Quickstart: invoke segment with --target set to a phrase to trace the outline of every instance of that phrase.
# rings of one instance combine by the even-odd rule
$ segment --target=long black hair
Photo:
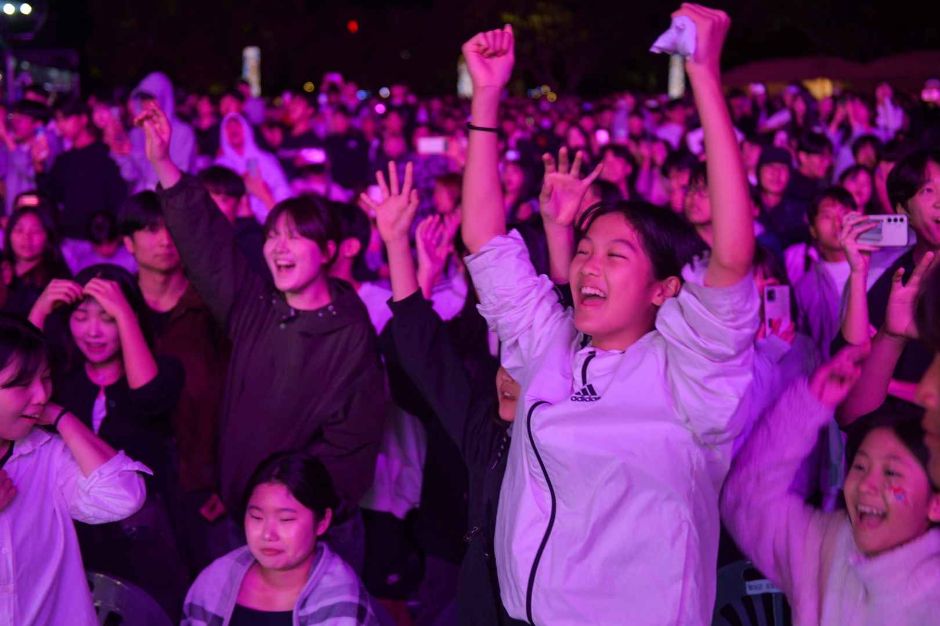
[[[52,216],[44,208],[42,204],[38,206],[27,206],[14,210],[9,219],[5,230],[4,237],[3,259],[15,267],[16,260],[12,244],[12,233],[19,222],[27,215],[35,216],[46,235],[46,242],[40,259],[37,265],[25,275],[19,277],[23,282],[32,286],[43,287],[54,278],[68,277],[70,273],[63,259],[60,249],[60,243]]]

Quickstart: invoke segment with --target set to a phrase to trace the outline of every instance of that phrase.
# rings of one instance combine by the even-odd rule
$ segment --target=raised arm
[[[401,301],[414,293],[418,288],[414,260],[411,253],[409,238],[409,232],[419,201],[417,189],[413,189],[413,167],[410,162],[405,166],[404,178],[400,186],[396,163],[390,160],[388,182],[381,171],[376,172],[376,179],[381,192],[382,201],[377,203],[371,199],[367,193],[361,193],[360,200],[363,204],[374,212],[379,233],[385,245],[388,256],[390,275],[394,301]]]
[[[799,589],[814,589],[811,577],[818,575],[819,552],[827,529],[827,521],[840,514],[824,514],[805,504],[801,496],[792,492],[791,485],[806,457],[814,448],[819,430],[831,417],[833,408],[841,401],[859,375],[859,360],[864,356],[865,346],[846,349],[815,372],[807,383],[803,380],[798,381],[781,396],[770,411],[760,419],[735,461],[723,488],[721,502],[722,518],[738,545],[763,573],[776,583],[794,600],[806,608],[813,598],[795,598],[791,595]]]
[[[470,252],[474,253],[494,237],[506,232],[503,197],[498,169],[499,157],[498,125],[499,121],[499,103],[502,91],[510,78],[514,62],[514,41],[512,29],[508,25],[503,29],[480,33],[465,43],[462,49],[471,77],[473,88],[471,108],[471,128],[468,135],[467,161],[463,179],[462,237]]]
[[[231,316],[237,305],[256,301],[255,294],[262,294],[269,289],[264,278],[252,269],[251,264],[238,247],[233,229],[202,185],[192,177],[185,177],[169,156],[170,125],[162,111],[150,101],[144,111],[134,122],[145,131],[146,152],[162,186],[161,206],[167,227],[180,254],[189,277],[212,312],[231,335],[235,331]]]
[[[845,216],[840,236],[840,241],[850,267],[850,276],[846,286],[846,306],[841,325],[842,336],[848,344],[857,345],[867,343],[870,339],[867,293],[871,253],[875,247],[859,241],[859,236],[875,227],[874,223],[869,222],[866,217],[858,213]]]
[[[583,153],[579,150],[569,167],[569,155],[566,147],[559,150],[557,166],[552,154],[543,154],[545,173],[539,199],[540,208],[549,252],[549,271],[551,280],[557,284],[565,284],[569,282],[569,269],[574,253],[574,236],[573,225],[579,216],[580,206],[589,187],[600,174],[603,166],[599,164],[586,178],[580,179]]]
[[[886,312],[885,323],[872,340],[870,353],[862,365],[861,375],[837,413],[840,426],[846,427],[860,417],[875,410],[885,401],[892,383],[892,376],[899,360],[909,340],[918,338],[914,317],[916,300],[923,278],[928,275],[936,257],[932,252],[925,255],[915,267],[907,283],[903,283],[904,269],[900,268],[895,272]]]
[[[672,16],[687,16],[696,26],[696,45],[694,55],[685,63],[704,133],[708,188],[711,205],[714,237],[706,278],[706,285],[717,287],[729,286],[738,282],[751,270],[755,244],[752,212],[744,166],[722,90],[720,71],[720,57],[724,41],[731,23],[730,19],[724,12],[693,4],[684,4]]]

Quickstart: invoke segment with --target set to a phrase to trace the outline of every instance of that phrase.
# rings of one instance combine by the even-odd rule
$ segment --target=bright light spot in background
[[[312,93],[315,89],[315,85],[312,81],[308,81],[304,83],[302,87],[304,91],[308,93]]]
[[[365,100],[367,99],[369,94],[366,90],[358,90],[356,94],[357,99],[361,101]]]
[[[557,94],[553,92],[549,92],[546,97],[549,102],[554,103],[557,99]]]
[[[381,115],[385,113],[387,109],[385,105],[381,103],[379,103],[375,105],[374,109],[376,113],[376,114]]]
[[[359,30],[359,25],[358,20],[352,19],[347,22],[346,27],[349,33],[356,34]]]
[[[16,9],[14,5],[10,3],[5,3],[2,8],[3,12],[7,15],[13,15],[16,11]]]
[[[20,12],[24,15],[30,15],[32,12],[32,7],[29,3],[25,3],[20,5]]]
[[[390,95],[390,91],[388,87],[383,87],[379,89],[379,95],[383,98],[388,98]]]

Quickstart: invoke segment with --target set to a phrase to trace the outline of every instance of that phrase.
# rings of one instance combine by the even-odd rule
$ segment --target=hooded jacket
[[[220,155],[214,164],[226,167],[243,176],[251,169],[256,167],[258,174],[270,188],[275,201],[279,202],[291,196],[291,190],[283,170],[276,157],[260,149],[256,143],[253,129],[241,115],[229,114],[224,117],[220,127]],[[233,119],[243,126],[244,148],[239,152],[233,148],[227,137],[226,126]],[[269,209],[255,195],[249,195],[251,209],[259,223],[264,223]]]
[[[292,622],[294,626],[378,626],[379,622],[372,611],[369,595],[350,567],[331,551],[323,541],[315,547],[314,563],[308,580],[295,605]],[[238,593],[245,576],[256,560],[245,545],[215,561],[200,574],[189,590],[184,604],[182,626],[228,626],[235,609]]]
[[[181,171],[192,172],[196,155],[195,135],[191,127],[176,117],[176,105],[173,85],[169,77],[161,72],[153,72],[146,76],[131,94],[131,100],[145,94],[153,96],[170,122],[172,131],[171,140],[169,149],[171,160]],[[142,129],[135,127],[130,131],[131,154],[137,173],[137,179],[128,181],[133,187],[134,191],[156,188],[158,180],[157,176],[147,158],[145,148],[145,137]],[[124,168],[125,176],[128,168]]]
[[[801,495],[792,491],[790,485],[816,441],[818,431],[832,420],[832,410],[819,403],[809,391],[805,378],[799,380],[786,391],[767,415],[762,418],[736,460],[722,493],[721,514],[735,541],[761,571],[785,592],[792,606],[794,626],[926,626],[937,623],[940,612],[940,530],[935,529],[906,544],[874,557],[864,556],[855,545],[850,521],[845,511],[826,513],[806,505]]]
[[[521,237],[515,232],[494,238],[466,261],[481,299],[480,311],[502,342],[502,364],[522,388],[497,513],[495,544],[501,596],[510,616],[539,625],[564,626],[579,624],[692,625],[710,623],[714,600],[719,527],[718,494],[730,461],[731,442],[743,426],[735,411],[753,376],[753,343],[758,323],[758,299],[752,278],[726,288],[703,287],[704,266],[699,265],[685,270],[686,282],[679,295],[661,306],[653,329],[624,351],[604,351],[591,346],[574,326],[572,310],[563,308],[548,277],[536,275]]]
[[[235,243],[232,228],[199,182],[188,177],[161,193],[164,218],[192,282],[233,343],[220,418],[219,465],[222,497],[229,510],[239,510],[246,485],[255,468],[272,453],[301,449],[316,455],[327,467],[345,503],[357,503],[371,483],[386,407],[386,394],[374,331],[364,306],[352,288],[342,281],[330,281],[332,303],[316,311],[296,311],[253,269]]]

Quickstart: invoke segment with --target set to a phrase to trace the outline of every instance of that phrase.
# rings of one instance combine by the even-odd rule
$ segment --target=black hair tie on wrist
[[[53,421],[52,426],[54,430],[58,431],[59,424],[63,417],[67,414],[68,410],[63,407],[57,416]]]
[[[467,129],[472,131],[491,132],[489,133],[499,134],[499,128],[477,126],[469,122],[467,124]]]

